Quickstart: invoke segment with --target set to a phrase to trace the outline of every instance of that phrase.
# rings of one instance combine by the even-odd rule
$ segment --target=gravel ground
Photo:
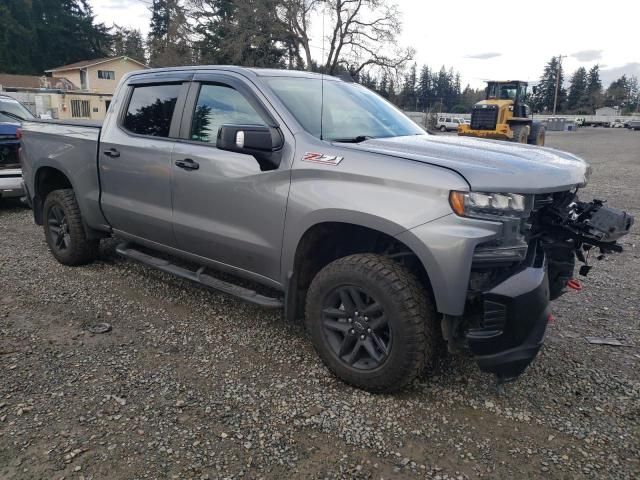
[[[33,224],[30,211],[4,201],[0,215],[0,478],[93,479],[156,478],[529,478],[638,478],[640,474],[640,358],[638,228],[624,240],[626,253],[603,260],[585,281],[582,293],[569,293],[554,303],[555,324],[551,326],[545,348],[523,377],[498,394],[491,377],[480,373],[474,363],[465,357],[447,358],[439,368],[397,395],[373,395],[348,387],[331,376],[318,359],[300,327],[283,325],[278,314],[264,311],[219,294],[116,257],[107,242],[101,260],[87,267],[69,268],[57,264],[47,250],[41,230]],[[581,154],[591,162],[595,171],[584,197],[597,196],[640,217],[640,131],[584,129],[574,133],[549,133],[548,145]],[[587,344],[585,336],[615,337],[624,343],[619,347]],[[108,334],[93,335],[86,328],[104,320],[114,327]]]

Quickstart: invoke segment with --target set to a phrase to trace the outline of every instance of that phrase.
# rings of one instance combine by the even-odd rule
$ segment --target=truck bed
[[[35,191],[33,183],[38,180],[31,174],[43,165],[51,169],[56,169],[65,174],[67,178],[73,179],[75,192],[80,209],[87,223],[92,226],[105,225],[105,221],[100,212],[99,204],[100,192],[98,169],[98,152],[101,130],[101,122],[89,121],[73,121],[39,120],[24,123],[22,127],[22,157],[29,158],[30,162],[23,162],[23,176],[26,182],[26,186],[29,191]]]

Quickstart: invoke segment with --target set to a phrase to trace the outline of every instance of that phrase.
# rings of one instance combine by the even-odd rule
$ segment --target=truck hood
[[[544,193],[569,189],[586,183],[590,172],[590,166],[583,160],[569,153],[549,148],[532,146],[501,141],[484,140],[465,137],[430,135],[421,135],[374,139],[357,144],[340,144],[344,147],[405,158],[454,170],[464,177],[473,191],[523,193]]]

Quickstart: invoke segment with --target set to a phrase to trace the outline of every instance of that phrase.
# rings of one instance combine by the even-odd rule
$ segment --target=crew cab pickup
[[[114,236],[120,239],[119,254],[269,308],[282,308],[287,321],[303,320],[317,352],[332,372],[348,383],[372,391],[396,391],[427,368],[445,340],[450,351],[469,350],[481,369],[507,381],[523,373],[541,347],[550,313],[550,300],[562,294],[573,275],[575,258],[584,259],[584,250],[619,251],[616,239],[628,232],[634,219],[623,212],[604,206],[601,201],[579,202],[575,192],[588,181],[590,167],[577,156],[547,148],[474,139],[429,135],[381,97],[357,84],[306,72],[204,66],[131,72],[121,80],[102,126],[31,121],[23,126],[21,158],[27,195],[53,255],[64,265],[81,265],[96,259],[100,238]]]

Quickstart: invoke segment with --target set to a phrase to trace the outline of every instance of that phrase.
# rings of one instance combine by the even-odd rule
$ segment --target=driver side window
[[[245,125],[266,125],[261,117],[242,94],[236,90],[228,86],[220,84],[203,84],[200,89],[192,120],[190,136],[191,140],[216,144],[219,127],[224,124]]]

